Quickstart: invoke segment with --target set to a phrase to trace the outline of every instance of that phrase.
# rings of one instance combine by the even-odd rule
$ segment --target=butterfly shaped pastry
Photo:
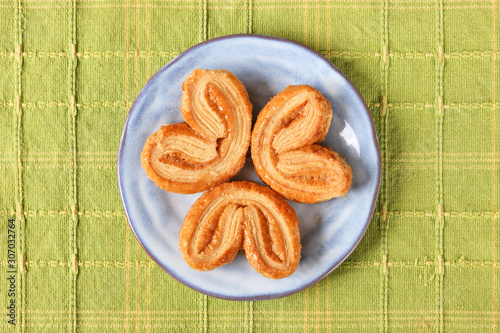
[[[259,114],[256,123],[252,132],[251,153],[257,175],[274,190],[289,200],[305,203],[316,203],[345,195],[351,186],[352,170],[346,161],[336,152],[332,148],[317,144],[325,139],[332,119],[332,111],[330,103],[317,89],[307,85],[289,86],[269,101]]]
[[[250,142],[252,115],[252,105],[249,100],[248,94],[243,84],[230,72],[226,70],[212,70],[196,69],[184,80],[182,88],[182,104],[181,111],[185,122],[164,125],[147,139],[142,152],[142,165],[147,175],[156,185],[170,192],[189,194],[204,191],[216,185],[227,181],[243,167]]]
[[[184,259],[193,269],[205,271],[230,263],[239,251],[243,250],[252,267],[259,273],[267,278],[278,279],[286,277],[295,272],[299,264],[301,248],[297,217],[295,212],[285,199],[269,188],[247,181],[236,181],[219,185],[201,195],[191,207],[183,222],[180,232],[179,246]]]

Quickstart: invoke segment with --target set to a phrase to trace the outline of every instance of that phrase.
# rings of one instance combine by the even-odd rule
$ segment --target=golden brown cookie
[[[182,89],[182,105],[181,110],[185,123],[181,123],[165,125],[149,137],[145,144],[142,154],[142,164],[149,178],[160,187],[171,192],[188,194],[204,191],[216,185],[227,181],[243,167],[250,142],[252,111],[252,106],[249,100],[247,91],[243,85],[233,74],[226,70],[208,70],[196,69],[184,81]]]
[[[258,117],[252,133],[251,152],[256,171],[259,177],[274,190],[288,199],[299,202],[308,203],[315,203],[345,195],[350,187],[352,176],[352,169],[343,158],[329,147],[322,146],[315,144],[324,140],[328,131],[332,117],[332,111],[330,103],[318,90],[307,85],[289,86],[276,96],[263,108]]]
[[[227,264],[233,260],[239,250],[243,249],[246,256],[253,268],[263,276],[274,279],[284,278],[294,273],[299,264],[301,247],[297,215],[287,201],[269,188],[245,181],[238,181],[223,184],[215,187],[211,190],[204,193],[192,206],[186,216],[180,231],[180,249],[185,261],[195,270],[206,271]]]

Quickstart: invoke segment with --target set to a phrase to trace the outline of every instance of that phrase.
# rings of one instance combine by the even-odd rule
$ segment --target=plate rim
[[[367,230],[373,217],[380,190],[382,167],[380,147],[373,118],[366,103],[357,88],[345,74],[339,69],[327,58],[320,53],[296,41],[281,37],[259,34],[231,34],[209,39],[194,45],[181,52],[173,59],[162,67],[151,77],[138,94],[128,112],[124,123],[119,145],[117,157],[117,177],[120,197],[127,221],[141,247],[156,264],[177,281],[190,288],[205,295],[221,299],[233,301],[256,301],[277,299],[292,295],[308,288],[314,285],[323,279],[345,261],[352,253],[356,249]],[[148,248],[139,237],[130,219],[127,206],[125,202],[122,185],[122,178],[120,168],[122,158],[124,142],[126,137],[129,121],[137,103],[147,89],[156,79],[160,75],[184,56],[192,51],[205,45],[219,41],[234,38],[249,38],[262,39],[291,44],[302,49],[307,52],[325,62],[336,72],[341,75],[350,88],[350,90],[356,94],[363,107],[362,109],[369,121],[372,139],[376,152],[376,167],[377,175],[375,183],[376,189],[371,204],[367,220],[352,247],[340,260],[324,273],[310,281],[290,290],[278,293],[268,293],[255,296],[231,296],[210,292],[198,287],[187,281],[164,265],[152,254]]]

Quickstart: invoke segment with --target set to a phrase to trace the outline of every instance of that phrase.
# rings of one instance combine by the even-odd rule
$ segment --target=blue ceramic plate
[[[143,89],[130,110],[123,132],[118,157],[118,178],[121,197],[129,223],[138,240],[159,266],[180,282],[207,295],[230,300],[260,300],[277,298],[292,294],[318,282],[341,263],[353,251],[369,225],[374,210],[380,183],[380,153],[373,122],[367,106],[353,84],[323,56],[300,44],[285,39],[256,35],[232,35],[207,41],[188,49],[156,73]],[[246,87],[253,105],[253,120],[270,99],[289,85],[308,84],[319,90],[332,103],[333,117],[328,135],[323,144],[330,146],[346,159],[353,169],[353,183],[346,197],[317,204],[301,204],[290,202],[298,215],[302,247],[302,257],[297,271],[289,277],[279,280],[268,279],[255,272],[243,255],[239,253],[232,263],[207,272],[194,271],[184,261],[178,247],[179,231],[186,213],[200,194],[188,195],[169,193],[156,186],[146,175],[141,165],[141,152],[146,139],[164,124],[183,121],[179,108],[181,103],[181,86],[186,77],[196,68],[211,69],[227,69],[237,76]],[[263,184],[255,173],[249,157],[247,163],[234,180],[248,180]]]

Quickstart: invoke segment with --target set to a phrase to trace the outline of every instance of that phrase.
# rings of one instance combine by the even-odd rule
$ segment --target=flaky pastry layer
[[[261,111],[258,117],[252,133],[251,149],[252,159],[258,176],[274,190],[288,199],[299,202],[308,203],[315,203],[345,195],[351,186],[352,170],[343,158],[329,147],[321,146],[317,144],[325,139],[332,119],[332,111],[330,103],[319,91],[308,85],[289,86],[273,98]]]
[[[180,231],[180,249],[185,261],[195,270],[206,271],[227,264],[233,260],[239,250],[243,250],[249,262],[256,271],[267,278],[278,279],[286,277],[295,272],[299,264],[301,247],[297,215],[286,200],[269,188],[245,181],[238,181],[219,185],[204,193],[192,206],[186,216]]]
[[[184,81],[182,89],[182,105],[181,110],[185,123],[164,125],[147,139],[142,154],[142,164],[149,178],[159,186],[167,191],[188,194],[204,191],[216,185],[227,181],[243,167],[250,142],[252,113],[252,106],[249,100],[247,91],[241,82],[230,72],[226,70],[208,70],[196,69]]]

